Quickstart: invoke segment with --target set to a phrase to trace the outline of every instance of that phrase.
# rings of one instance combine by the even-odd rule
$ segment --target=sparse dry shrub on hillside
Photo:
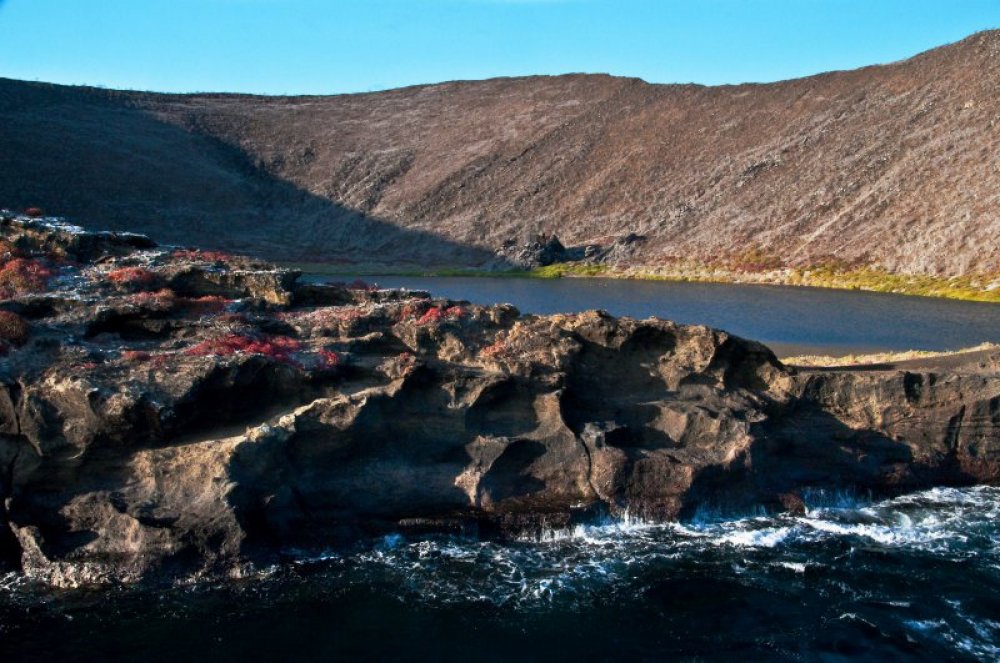
[[[785,266],[783,260],[761,248],[757,247],[748,250],[731,261],[729,267],[735,271],[754,273],[780,269]]]

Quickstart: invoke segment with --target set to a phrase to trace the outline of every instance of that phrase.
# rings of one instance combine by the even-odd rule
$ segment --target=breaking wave
[[[550,532],[537,539],[502,543],[453,537],[409,539],[393,534],[354,552],[305,558],[246,582],[182,588],[160,594],[155,605],[139,592],[122,591],[102,617],[93,615],[87,599],[48,601],[42,611],[52,620],[15,620],[9,634],[29,639],[37,628],[54,620],[74,634],[76,622],[99,623],[110,635],[129,627],[128,615],[163,615],[164,604],[176,626],[210,618],[229,641],[253,642],[261,625],[278,623],[281,637],[292,638],[299,628],[315,628],[318,615],[346,628],[368,629],[368,636],[341,635],[322,652],[349,657],[353,646],[367,646],[373,655],[394,655],[389,641],[371,640],[371,620],[407,634],[429,629],[430,637],[402,651],[440,658],[454,658],[477,638],[491,641],[500,654],[519,636],[539,643],[540,651],[507,652],[520,658],[554,658],[545,648],[552,637],[561,642],[558,659],[570,657],[683,656],[720,661],[741,652],[751,658],[803,660],[826,657],[913,660],[998,660],[1000,651],[1000,488],[977,487],[961,489],[935,489],[880,502],[849,494],[810,494],[802,516],[753,514],[728,520],[706,512],[685,523],[654,524],[628,519]],[[16,581],[0,577],[0,593],[18,594]],[[8,605],[6,617],[23,615]]]

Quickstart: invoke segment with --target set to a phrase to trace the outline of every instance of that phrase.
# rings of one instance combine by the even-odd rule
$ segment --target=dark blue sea
[[[354,661],[359,660],[464,661],[996,661],[1000,653],[1000,488],[936,489],[877,503],[846,495],[811,494],[806,515],[751,515],[722,519],[709,512],[683,523],[606,522],[507,544],[452,537],[409,539],[394,535],[365,543],[355,550],[312,557],[258,572],[245,579],[189,584],[162,589],[46,591],[8,576],[3,582],[0,616],[0,661]]]

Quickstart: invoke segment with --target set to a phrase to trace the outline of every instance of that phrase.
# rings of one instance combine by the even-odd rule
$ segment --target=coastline
[[[3,311],[4,371],[0,378],[0,498],[0,567],[53,588],[243,576],[287,560],[290,550],[313,556],[378,537],[472,532],[495,542],[534,537],[611,517],[675,523],[713,509],[802,514],[810,491],[847,491],[888,497],[936,488],[999,483],[995,407],[1000,395],[1000,354],[994,349],[907,365],[799,370],[781,362],[767,346],[716,328],[593,312],[523,316],[510,304],[479,305],[417,291],[301,282],[299,273],[251,258],[162,246],[141,235],[90,232],[46,219],[4,218],[0,226],[8,251]]]
[[[345,269],[346,265],[326,263],[279,261],[279,265],[307,273],[328,276],[377,276],[470,277],[546,279],[563,278],[596,278],[678,282],[787,286],[862,291],[987,303],[1000,303],[1000,274],[973,274],[956,277],[898,274],[879,269],[866,267],[843,270],[824,266],[808,268],[780,268],[757,271],[741,271],[719,266],[705,265],[659,268],[641,266],[621,268],[598,264],[576,263],[559,263],[527,270],[492,270],[439,267],[404,269],[368,264],[353,265],[351,269]]]

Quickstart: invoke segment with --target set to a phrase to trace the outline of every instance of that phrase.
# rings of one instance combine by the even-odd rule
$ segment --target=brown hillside
[[[952,275],[1000,268],[1000,32],[987,32],[899,63],[778,83],[716,87],[652,85],[633,79],[577,75],[448,83],[368,94],[324,97],[261,97],[238,95],[165,95],[97,90],[0,80],[0,204],[18,207],[36,204],[84,223],[145,231],[165,241],[196,243],[302,260],[470,265],[484,264],[503,241],[539,232],[555,232],[566,244],[603,243],[631,231],[648,236],[630,263],[654,266],[677,255],[714,260],[758,249],[800,266],[834,257],[906,272]]]

